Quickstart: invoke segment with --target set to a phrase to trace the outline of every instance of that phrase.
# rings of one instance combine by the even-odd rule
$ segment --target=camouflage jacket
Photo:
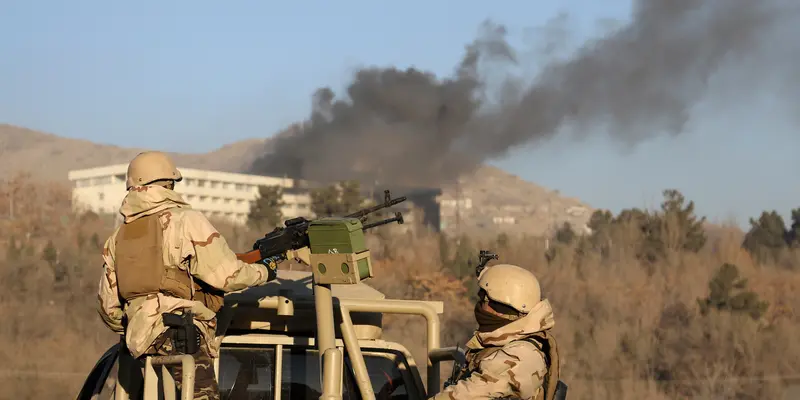
[[[467,344],[467,352],[468,370],[467,377],[446,388],[432,398],[437,400],[448,399],[463,399],[467,400],[511,398],[520,399],[536,399],[543,398],[543,385],[548,369],[544,352],[532,342],[525,339],[548,330],[554,326],[553,312],[548,300],[543,300],[524,317],[490,332],[476,332]],[[495,348],[496,351],[481,351]]]
[[[192,209],[177,192],[158,186],[141,186],[130,189],[119,210],[126,224],[144,216],[158,214],[163,230],[163,253],[164,265],[176,266],[182,270],[188,270],[192,277],[224,292],[236,291],[267,282],[271,278],[267,268],[259,264],[249,264],[239,261],[225,240],[202,213]],[[115,265],[115,240],[119,231],[119,227],[105,242],[103,253],[104,271],[99,283],[99,313],[104,322],[111,330],[125,336],[126,345],[135,358],[147,353],[156,338],[166,331],[161,315],[186,307],[193,311],[196,325],[205,339],[210,354],[214,357],[218,356],[220,342],[215,335],[216,314],[201,302],[173,297],[159,293],[135,298],[128,302],[123,301],[119,295]]]

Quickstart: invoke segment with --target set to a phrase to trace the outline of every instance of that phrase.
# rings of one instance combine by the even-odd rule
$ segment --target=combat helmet
[[[146,185],[159,180],[172,180],[178,182],[182,180],[182,175],[173,162],[165,153],[158,151],[147,151],[138,154],[130,163],[127,170],[127,174],[126,189],[129,190],[133,187]]]
[[[484,292],[487,298],[492,301],[509,307],[521,314],[526,314],[541,301],[541,289],[537,278],[529,271],[516,265],[506,264],[497,264],[481,271],[478,284],[480,290]]]

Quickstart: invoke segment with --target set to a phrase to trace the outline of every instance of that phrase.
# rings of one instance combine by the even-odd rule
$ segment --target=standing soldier
[[[135,360],[133,368],[139,378],[136,383],[121,381],[133,399],[140,390],[141,368],[147,355],[194,354],[196,368],[194,399],[214,400],[220,397],[212,360],[218,356],[219,344],[215,337],[216,313],[222,306],[224,293],[263,284],[276,278],[275,268],[259,264],[249,264],[239,261],[225,240],[203,214],[191,208],[174,189],[175,183],[182,180],[181,174],[166,154],[159,152],[142,152],[130,162],[127,172],[127,193],[119,210],[125,221],[105,243],[103,254],[104,270],[99,286],[99,313],[106,325],[124,338],[124,345]],[[174,366],[169,369],[181,389],[181,366]],[[120,375],[125,376],[121,362]]]
[[[548,299],[541,299],[540,283],[531,272],[514,265],[500,264],[486,268],[479,272],[479,300],[474,309],[478,329],[467,345],[467,365],[456,371],[444,389],[433,399],[520,399],[553,400],[566,395],[566,386],[559,381],[559,359],[555,340],[550,331],[554,324],[553,313]]]

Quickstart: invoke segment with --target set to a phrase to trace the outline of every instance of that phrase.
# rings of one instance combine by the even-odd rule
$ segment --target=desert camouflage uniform
[[[548,335],[547,331],[554,326],[553,311],[547,299],[541,301],[525,316],[491,332],[476,332],[467,345],[467,378],[459,380],[456,384],[447,387],[433,398],[437,400],[448,399],[466,400],[511,398],[518,399],[544,399],[543,388],[548,371],[545,354],[532,338],[537,336],[543,338]]]
[[[173,266],[190,273],[192,277],[214,288],[227,292],[234,291],[261,284],[273,279],[276,273],[259,264],[249,264],[239,261],[224,239],[202,213],[192,209],[177,192],[157,185],[132,187],[119,208],[126,224],[146,216],[158,215],[163,231],[163,261],[165,266]],[[119,232],[119,227],[106,242],[103,252],[104,272],[99,285],[99,313],[106,325],[115,332],[124,335],[126,347],[132,356],[138,359],[145,355],[171,354],[171,342],[164,334],[167,330],[162,320],[162,314],[192,310],[202,340],[201,349],[195,356],[198,367],[195,399],[218,399],[219,395],[213,369],[212,359],[218,357],[220,343],[215,334],[217,315],[202,302],[174,297],[159,293],[134,298],[129,302],[123,302],[119,293],[115,265],[116,238]]]

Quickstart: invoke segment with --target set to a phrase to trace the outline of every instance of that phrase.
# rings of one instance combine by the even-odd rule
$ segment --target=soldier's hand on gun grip
[[[267,271],[269,275],[269,281],[274,280],[277,276],[277,267],[278,263],[282,260],[280,256],[268,257],[258,262],[267,267]]]

